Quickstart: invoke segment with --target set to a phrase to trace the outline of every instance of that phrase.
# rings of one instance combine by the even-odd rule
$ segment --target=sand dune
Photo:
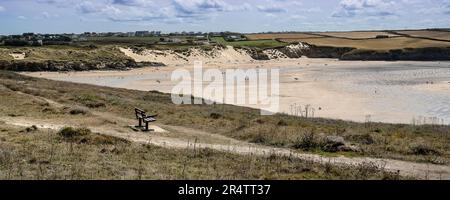
[[[206,51],[196,48],[192,48],[185,52],[184,53],[176,52],[172,50],[144,50],[143,52],[137,53],[130,49],[121,48],[120,50],[126,55],[132,58],[138,62],[154,62],[163,63],[167,65],[185,65],[191,63],[195,61],[200,60],[207,64],[233,63],[237,63],[248,62],[254,60],[243,50],[236,49],[230,46],[223,48],[216,46],[212,49],[214,50]]]

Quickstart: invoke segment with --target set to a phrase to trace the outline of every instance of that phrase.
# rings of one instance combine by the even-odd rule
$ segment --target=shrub
[[[218,119],[222,117],[222,115],[218,113],[211,113],[210,116],[210,118],[214,119]]]
[[[28,127],[24,130],[27,132],[33,132],[38,130],[38,127],[35,125],[30,126],[32,127]]]
[[[280,126],[288,126],[288,123],[282,119],[278,121],[277,125]]]
[[[105,107],[106,105],[105,103],[101,102],[88,102],[90,103],[86,103],[85,105],[90,108],[94,108]]]
[[[268,142],[268,140],[264,135],[260,133],[261,134],[258,134],[253,138],[250,140],[251,143],[264,144]]]
[[[74,108],[73,108],[68,112],[72,115],[85,115],[89,113],[90,112],[86,109],[80,107],[76,107]]]
[[[298,138],[297,139],[294,143],[293,147],[297,149],[308,150],[314,149],[320,146],[320,142],[318,140],[315,136],[315,132],[311,131],[307,133]]]
[[[410,149],[413,154],[418,155],[440,155],[440,152],[432,147],[428,145],[422,143],[420,144],[414,144],[410,146]]]
[[[71,127],[63,127],[58,133],[58,135],[64,138],[68,139],[72,139],[80,136],[84,136],[88,135],[92,133],[89,129],[85,128],[80,128],[76,129]]]
[[[100,145],[115,145],[120,143],[124,144],[128,144],[130,142],[124,139],[118,138],[111,136],[96,134],[93,135],[88,136],[90,137],[84,137],[78,142],[83,144]]]
[[[79,128],[65,127],[58,132],[58,135],[64,138],[64,140],[68,141],[69,142],[75,142],[80,144],[101,145],[115,145],[120,143],[121,144],[129,144],[129,141],[128,141],[124,139],[106,135],[104,135],[93,133],[89,129],[85,128]]]
[[[375,141],[373,137],[371,136],[373,135],[367,134],[364,134],[360,135],[353,135],[349,136],[349,139],[362,144],[370,145],[375,143]]]

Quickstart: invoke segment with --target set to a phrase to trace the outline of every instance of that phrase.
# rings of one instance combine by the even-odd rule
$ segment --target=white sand
[[[267,68],[280,68],[280,111],[289,114],[296,114],[295,107],[303,107],[309,104],[315,111],[315,117],[319,117],[350,120],[362,122],[368,120],[376,122],[403,123],[412,123],[413,119],[416,123],[445,122],[447,125],[450,121],[450,70],[450,62],[385,62],[351,61],[339,61],[332,59],[310,59],[306,58],[296,59],[279,59],[267,61],[255,61],[243,52],[228,48],[223,50],[216,50],[210,55],[206,55],[199,51],[193,50],[190,56],[184,57],[179,55],[166,52],[147,51],[142,55],[135,54],[127,49],[122,49],[123,52],[139,61],[163,62],[169,66],[157,68],[153,67],[136,69],[129,71],[101,71],[58,73],[26,73],[27,75],[52,79],[147,91],[154,90],[170,93],[174,85],[178,83],[170,80],[172,71],[181,67],[192,71],[194,60],[201,60],[205,63],[204,68],[232,69]],[[244,105],[251,107],[259,108],[261,105]]]
[[[13,57],[14,60],[21,60],[25,59],[25,55],[26,57],[25,53],[10,53],[12,54],[8,54]]]

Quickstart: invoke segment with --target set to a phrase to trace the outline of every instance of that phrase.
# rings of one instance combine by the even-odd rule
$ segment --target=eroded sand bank
[[[311,105],[314,110],[314,117],[320,117],[349,120],[362,122],[368,120],[376,122],[403,123],[446,123],[450,123],[450,62],[379,62],[357,61],[339,61],[331,59],[314,59],[303,58],[299,59],[284,59],[265,61],[258,61],[247,59],[234,60],[233,62],[207,62],[203,68],[216,68],[222,70],[232,68],[246,69],[253,68],[280,68],[280,111],[289,114],[297,114],[298,112],[295,108]],[[24,73],[31,76],[82,83],[141,90],[145,91],[156,90],[169,93],[178,82],[170,80],[173,70],[181,68],[192,70],[194,65],[180,62],[170,64],[166,67],[152,67],[123,71],[97,71],[64,73],[52,72],[46,72]],[[245,105],[252,107],[261,107],[258,105]]]

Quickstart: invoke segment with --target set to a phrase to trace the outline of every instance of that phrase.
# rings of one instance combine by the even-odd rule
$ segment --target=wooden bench
[[[155,131],[149,129],[149,123],[154,122],[156,121],[156,117],[159,115],[147,115],[146,112],[141,109],[137,108],[135,108],[135,112],[136,118],[139,122],[138,126],[135,126],[139,128],[144,128],[143,131]],[[143,123],[145,123],[145,126],[143,126]]]

